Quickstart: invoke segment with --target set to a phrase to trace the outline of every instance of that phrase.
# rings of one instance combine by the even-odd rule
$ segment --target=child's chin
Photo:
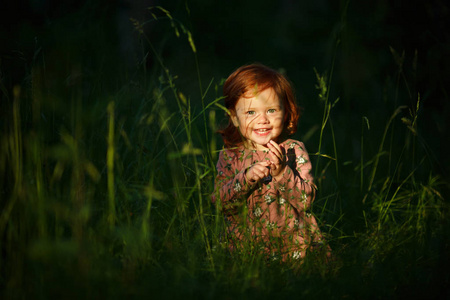
[[[268,136],[264,138],[248,139],[248,145],[247,143],[248,148],[263,150],[268,149],[268,148],[267,144],[269,143],[272,138],[273,137]]]
[[[267,145],[270,140],[266,141],[268,142],[264,142],[258,141],[260,142],[254,142],[252,143],[254,148],[261,150],[269,149]]]

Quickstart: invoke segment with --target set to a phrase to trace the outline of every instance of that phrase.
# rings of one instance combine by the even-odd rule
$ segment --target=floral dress
[[[316,190],[311,173],[311,164],[303,143],[290,139],[281,143],[286,150],[286,167],[281,179],[277,180],[269,176],[260,182],[254,183],[247,181],[245,177],[246,170],[254,164],[269,159],[268,151],[246,149],[242,146],[233,150],[224,149],[220,152],[217,167],[218,172],[215,183],[215,190],[212,196],[213,202],[220,206],[226,217],[229,236],[231,244],[230,248],[234,249],[245,240],[255,242],[268,254],[276,258],[281,257],[284,261],[290,258],[297,259],[303,257],[307,248],[321,243],[322,237],[314,217],[309,211]]]

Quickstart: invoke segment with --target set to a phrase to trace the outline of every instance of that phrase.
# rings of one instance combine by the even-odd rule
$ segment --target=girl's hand
[[[260,162],[256,163],[249,168],[247,170],[245,174],[246,179],[251,182],[253,183],[257,182],[270,175],[270,171],[268,167],[271,165],[271,161],[263,161],[265,162]]]
[[[282,145],[279,145],[275,142],[271,140],[267,145],[270,151],[271,163],[270,167],[272,176],[275,177],[283,173],[286,167],[286,151]]]

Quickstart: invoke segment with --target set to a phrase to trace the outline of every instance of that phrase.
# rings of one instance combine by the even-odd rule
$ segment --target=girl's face
[[[245,148],[260,150],[267,149],[267,143],[271,140],[277,141],[283,130],[284,126],[284,108],[281,101],[272,88],[268,88],[260,92],[249,91],[245,96],[239,99],[235,107],[235,111],[231,116],[232,121],[235,126],[239,128],[240,132],[245,139],[244,144]]]

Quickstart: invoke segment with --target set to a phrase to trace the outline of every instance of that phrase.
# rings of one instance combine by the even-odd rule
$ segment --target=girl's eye
[[[255,113],[255,111],[248,111],[247,114],[250,115],[254,115]]]
[[[274,109],[270,109],[269,108],[268,113],[274,113],[277,111]]]

